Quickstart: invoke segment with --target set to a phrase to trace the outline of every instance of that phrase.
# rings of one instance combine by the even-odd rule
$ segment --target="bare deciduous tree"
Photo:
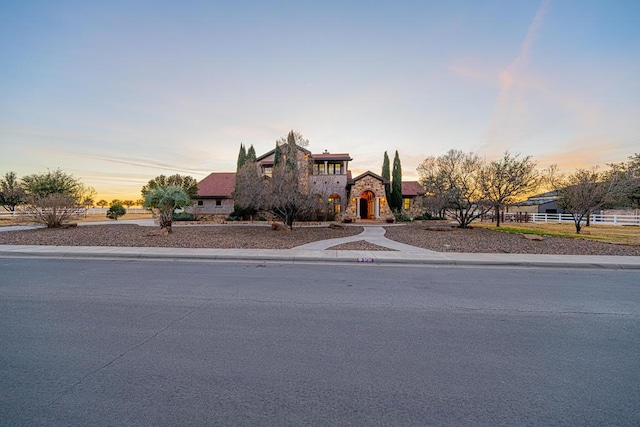
[[[296,132],[291,131],[286,140],[282,137],[277,146],[281,148],[282,161],[273,167],[271,178],[264,177],[255,161],[247,161],[237,173],[234,195],[234,201],[242,209],[253,209],[270,213],[279,218],[289,229],[293,229],[293,223],[295,219],[309,214],[318,208],[322,199],[309,191],[309,186],[305,174],[301,172],[303,168],[308,168],[306,157],[299,156],[296,138],[300,138]]]
[[[577,235],[581,232],[582,221],[587,219],[593,211],[602,208],[605,204],[614,202],[628,191],[629,180],[623,179],[619,173],[607,173],[598,171],[596,167],[590,170],[580,168],[564,179],[557,179],[556,184],[558,195],[558,206],[572,215]]]
[[[482,180],[483,176],[483,170],[486,166],[479,156],[472,153],[465,153],[460,150],[451,150],[446,154],[437,158],[431,157],[426,159],[419,165],[418,170],[420,184],[425,188],[427,194],[442,198],[446,212],[457,221],[461,228],[467,228],[473,221],[489,211],[493,207],[489,202],[489,198]]]
[[[640,207],[640,154],[637,153],[632,156],[629,156],[628,161],[616,164],[610,164],[608,165],[613,173],[623,177],[627,182],[627,191],[619,202],[619,207],[631,207],[636,208]]]
[[[283,146],[287,144],[292,138],[296,146],[305,148],[309,146],[309,140],[305,138],[300,132],[293,130],[292,129],[286,137],[282,137],[277,140],[275,145]]]
[[[519,199],[536,189],[539,185],[539,179],[540,175],[536,169],[536,162],[532,160],[531,156],[522,157],[518,154],[512,156],[507,150],[501,159],[490,162],[486,167],[481,169],[481,180],[489,201],[492,203],[495,210],[496,222],[496,226],[500,227],[500,217],[501,211],[505,206],[519,201]]]
[[[234,199],[234,203],[238,211],[245,212],[256,212],[261,209],[265,205],[265,201],[267,197],[267,188],[266,177],[264,177],[258,164],[254,161],[246,161],[237,172],[235,180]]]
[[[38,223],[42,223],[49,227],[60,227],[66,222],[76,218],[85,211],[82,201],[89,197],[92,191],[91,187],[84,187],[82,183],[71,175],[58,169],[44,173],[25,176],[22,180],[26,195],[23,211],[26,217]]]

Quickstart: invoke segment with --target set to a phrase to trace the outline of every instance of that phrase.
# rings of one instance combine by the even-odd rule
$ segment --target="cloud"
[[[80,153],[75,153],[56,150],[38,149],[32,149],[32,151],[37,151],[42,154],[47,155],[61,155],[73,158],[95,160],[110,163],[132,166],[149,169],[162,170],[174,173],[179,172],[197,174],[209,174],[208,170],[195,169],[185,168],[174,164],[151,159],[122,158],[113,156],[105,156]]]
[[[527,114],[526,107],[526,102],[521,99],[513,100],[512,95],[514,88],[519,88],[524,92],[532,86],[524,77],[523,72],[528,64],[537,35],[542,25],[544,16],[548,8],[549,0],[543,0],[540,5],[529,27],[515,59],[503,70],[499,73],[498,78],[500,89],[489,124],[483,136],[486,146],[484,151],[490,151],[501,152],[508,148],[508,144],[515,139],[523,138],[518,125],[524,121],[523,116]]]
[[[447,69],[457,76],[468,79],[483,81],[493,81],[494,77],[489,74],[479,72],[474,69],[467,64],[458,62],[460,63],[449,64]]]

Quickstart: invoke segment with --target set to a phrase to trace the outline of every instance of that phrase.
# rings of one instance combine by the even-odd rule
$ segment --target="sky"
[[[417,180],[416,166],[428,156],[439,156],[454,148],[474,152],[491,161],[506,151],[532,156],[542,168],[556,163],[563,171],[621,161],[640,150],[640,1],[610,0],[273,1],[3,0],[0,4],[0,174],[15,170],[19,177],[59,168],[97,190],[97,199],[139,199],[141,186],[157,175],[178,173],[200,179],[212,172],[234,172],[240,144],[253,145],[258,155],[274,148],[275,141],[294,128],[308,138],[311,152],[350,153],[353,176],[368,170],[380,174],[384,151],[392,157],[398,149],[405,180]]]

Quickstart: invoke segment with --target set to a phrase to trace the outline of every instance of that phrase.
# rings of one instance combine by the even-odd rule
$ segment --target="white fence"
[[[592,214],[590,217],[590,224],[615,225],[630,225],[640,226],[640,215],[612,215]],[[573,223],[574,219],[572,215],[568,214],[558,214],[536,213],[527,213],[525,221],[533,222],[562,223],[566,222]],[[515,220],[515,214],[513,219],[506,216],[511,214],[505,214],[505,220],[510,221]],[[582,219],[582,223],[586,223],[586,217]]]

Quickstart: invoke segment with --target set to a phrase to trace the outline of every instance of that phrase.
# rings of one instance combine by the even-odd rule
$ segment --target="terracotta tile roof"
[[[413,196],[424,195],[425,191],[423,187],[416,181],[402,181],[402,196]]]
[[[226,172],[222,173],[212,173],[210,174],[198,183],[198,197],[205,198],[232,198],[232,194],[235,186],[235,178],[236,174],[232,172]]]

